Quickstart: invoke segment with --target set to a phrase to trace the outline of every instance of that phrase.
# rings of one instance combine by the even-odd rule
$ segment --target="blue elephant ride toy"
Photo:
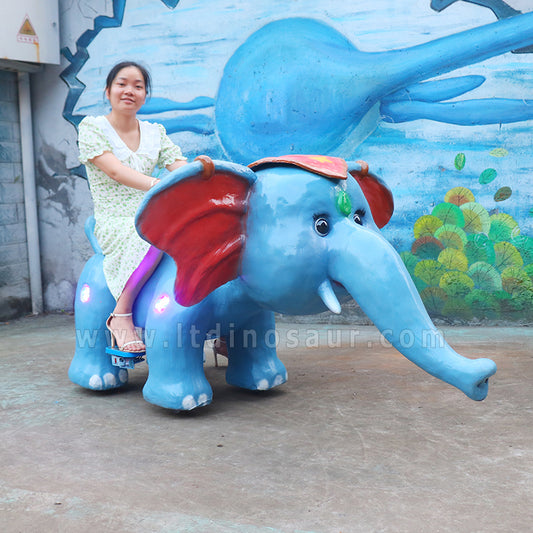
[[[490,359],[471,360],[456,353],[436,330],[398,253],[379,231],[393,214],[393,197],[386,185],[369,171],[366,163],[323,156],[292,155],[259,160],[248,167],[223,161],[211,161],[206,155],[172,172],[146,194],[136,216],[136,230],[146,240],[166,254],[137,297],[133,310],[134,325],[143,328],[149,372],[142,394],[149,403],[175,410],[188,410],[211,403],[213,391],[203,372],[203,341],[214,333],[230,339],[226,383],[251,390],[266,390],[285,383],[288,374],[270,339],[275,327],[274,312],[292,315],[306,315],[329,311],[341,313],[341,302],[353,298],[396,350],[430,374],[454,386],[474,400],[484,400],[488,391],[488,379],[497,369]],[[127,355],[106,353],[108,339],[105,321],[116,303],[106,284],[102,269],[103,256],[88,223],[86,231],[95,252],[86,265],[79,279],[75,302],[76,350],[68,374],[73,382],[88,389],[107,390],[124,386],[136,361],[127,360]],[[410,342],[405,344],[405,332],[409,332]]]

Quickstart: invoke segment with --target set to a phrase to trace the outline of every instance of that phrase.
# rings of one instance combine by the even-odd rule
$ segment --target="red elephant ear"
[[[185,306],[195,305],[218,287],[237,277],[245,237],[243,218],[246,214],[248,190],[255,179],[255,174],[247,168],[222,162],[213,163],[209,158],[202,156],[201,160],[180,168],[147,193],[138,211],[136,222],[137,230],[142,237],[171,256],[177,264],[177,274],[174,288],[176,301]]]
[[[368,172],[368,164],[362,160],[355,162],[348,162],[348,172],[355,178],[362,190],[369,204],[374,221],[379,228],[384,227],[389,221],[394,211],[394,202],[392,193],[386,184],[378,177]]]

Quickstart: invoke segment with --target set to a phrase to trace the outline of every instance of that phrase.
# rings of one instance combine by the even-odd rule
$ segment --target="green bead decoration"
[[[352,208],[351,201],[349,196],[346,192],[342,190],[338,192],[336,199],[336,205],[338,210],[342,215],[346,217],[350,215]]]

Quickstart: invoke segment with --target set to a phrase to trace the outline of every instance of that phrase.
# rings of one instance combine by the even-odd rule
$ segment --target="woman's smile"
[[[110,87],[106,90],[106,94],[113,108],[120,104],[124,105],[136,112],[144,104],[146,97],[146,89],[142,74],[136,67],[127,67],[120,70]]]

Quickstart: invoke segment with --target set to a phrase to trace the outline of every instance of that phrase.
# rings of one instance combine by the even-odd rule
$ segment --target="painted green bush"
[[[480,204],[475,201],[474,194],[466,187],[455,187],[447,192],[443,202],[436,205],[430,215],[423,215],[415,223],[413,230],[415,239],[410,250],[400,254],[414,282],[428,311],[433,317],[470,320],[474,318],[487,319],[533,320],[533,238],[521,234],[518,223],[508,214],[501,212],[491,214]]]

